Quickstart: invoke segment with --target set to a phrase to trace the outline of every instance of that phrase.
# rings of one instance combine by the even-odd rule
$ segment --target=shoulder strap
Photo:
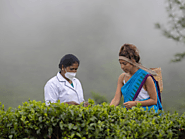
[[[125,78],[126,74],[124,74],[123,79],[123,84],[125,84],[126,83]]]
[[[134,102],[135,100],[139,94],[141,89],[144,84],[146,80],[149,75],[148,73],[144,78],[139,87],[136,93],[135,94],[134,98],[133,99]]]
[[[155,79],[152,75],[150,75],[153,79],[157,89],[157,93],[160,101],[162,105],[161,95],[158,81],[156,80]]]
[[[141,89],[145,82],[148,76],[151,76],[154,81],[155,86],[156,84],[157,92],[158,96],[161,103],[162,103],[161,98],[161,96],[159,88],[158,81],[156,81],[154,77],[150,74],[147,74],[141,83],[141,84],[138,89],[133,99],[134,102],[135,100],[139,94]]]

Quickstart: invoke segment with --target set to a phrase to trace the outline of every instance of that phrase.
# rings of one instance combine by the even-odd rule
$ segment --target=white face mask
[[[65,77],[72,81],[73,77],[74,79],[76,75],[76,73],[72,72],[67,72],[66,70]]]

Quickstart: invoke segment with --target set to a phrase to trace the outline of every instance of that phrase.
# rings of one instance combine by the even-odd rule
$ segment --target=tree
[[[168,38],[172,39],[177,42],[185,44],[185,1],[183,0],[167,0],[167,5],[166,10],[168,14],[168,20],[169,20],[167,25],[165,26],[161,25],[160,23],[156,23],[155,26],[156,28],[161,30],[164,33],[162,34]],[[185,52],[181,52],[183,53],[176,53],[173,60],[170,61],[174,62],[178,62],[185,58]]]

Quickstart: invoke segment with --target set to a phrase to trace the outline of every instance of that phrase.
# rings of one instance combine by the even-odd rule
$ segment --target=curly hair
[[[119,56],[123,56],[128,58],[134,62],[135,62],[139,63],[140,59],[139,51],[138,50],[136,46],[132,44],[124,44],[121,48],[119,52]]]

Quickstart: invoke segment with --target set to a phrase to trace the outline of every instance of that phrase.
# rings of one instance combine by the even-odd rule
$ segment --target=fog
[[[160,30],[155,29],[155,23],[159,22],[165,25],[168,22],[165,7],[165,0],[142,0],[138,1],[132,0],[93,0],[89,1],[85,0],[0,0],[0,91],[0,101],[6,107],[16,107],[29,99],[40,101],[44,101],[43,90],[45,83],[59,71],[58,66],[60,59],[66,54],[71,53],[77,56],[80,60],[80,64],[77,75],[82,84],[84,91],[85,99],[91,98],[91,90],[107,97],[110,101],[114,97],[118,76],[123,72],[118,62],[118,53],[121,46],[125,43],[132,43],[137,46],[140,52],[141,60],[142,64],[147,67],[161,67],[162,71],[164,87],[162,94],[163,103],[167,111],[171,108],[178,109],[185,100],[184,96],[185,90],[185,60],[178,63],[169,63],[175,53],[184,51],[184,45],[164,37]]]

